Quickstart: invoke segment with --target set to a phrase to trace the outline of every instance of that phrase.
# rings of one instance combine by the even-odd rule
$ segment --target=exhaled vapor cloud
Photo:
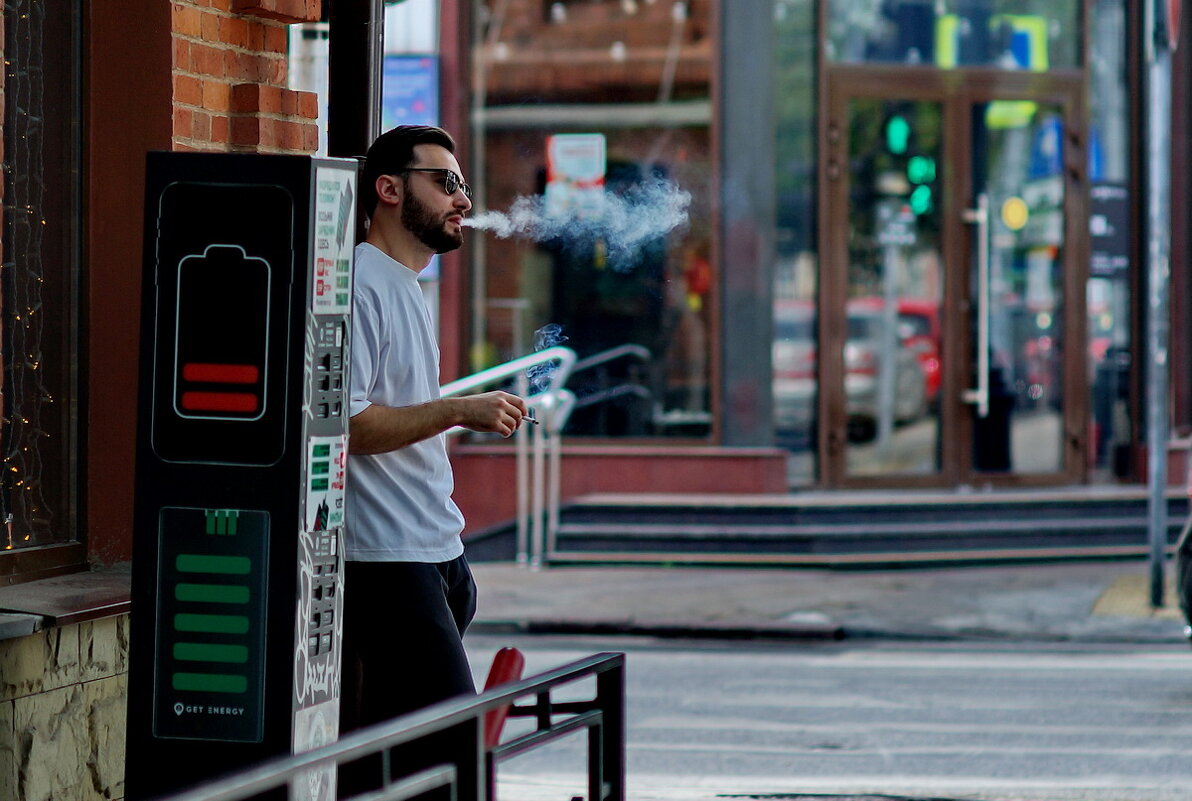
[[[564,247],[576,247],[602,240],[610,267],[631,265],[640,248],[686,223],[692,194],[667,181],[659,180],[636,185],[620,194],[605,191],[597,214],[575,208],[560,212],[549,208],[543,195],[519,197],[506,212],[494,211],[485,212],[465,220],[464,225],[490,232],[500,238],[518,237],[540,242],[557,241]]]

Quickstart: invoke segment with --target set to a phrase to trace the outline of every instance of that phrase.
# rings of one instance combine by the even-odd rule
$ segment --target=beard
[[[463,232],[453,233],[447,229],[445,217],[439,217],[431,209],[416,198],[407,187],[404,193],[401,215],[401,222],[417,239],[436,253],[444,253],[460,248],[463,243]]]

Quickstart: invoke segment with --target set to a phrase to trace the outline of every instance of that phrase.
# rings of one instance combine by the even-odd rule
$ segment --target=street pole
[[[1171,49],[1167,32],[1168,17],[1166,0],[1149,0],[1145,3],[1144,46],[1147,71],[1147,193],[1147,325],[1146,358],[1148,473],[1148,533],[1150,548],[1150,603],[1155,608],[1163,606],[1167,534],[1167,509],[1166,505],[1169,373],[1168,369],[1170,214]]]

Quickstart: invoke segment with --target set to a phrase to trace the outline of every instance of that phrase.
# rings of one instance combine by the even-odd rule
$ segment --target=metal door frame
[[[883,65],[824,64],[819,121],[819,156],[818,207],[822,210],[818,233],[820,259],[818,397],[820,485],[832,488],[987,486],[994,487],[1048,486],[1083,483],[1087,473],[1088,386],[1085,307],[1089,252],[1085,74],[1080,69],[1044,73]],[[848,107],[853,99],[926,101],[940,104],[946,136],[943,140],[940,201],[942,212],[941,253],[946,269],[942,315],[944,349],[940,415],[940,463],[938,472],[928,475],[848,476],[843,350],[848,279]],[[963,219],[972,197],[971,153],[972,143],[971,106],[995,100],[1029,100],[1061,107],[1064,118],[1064,262],[1062,283],[1063,325],[1063,437],[1061,470],[1050,473],[977,473],[973,468],[971,407],[961,401],[971,370],[970,347],[958,348],[955,343],[967,342],[973,226]]]

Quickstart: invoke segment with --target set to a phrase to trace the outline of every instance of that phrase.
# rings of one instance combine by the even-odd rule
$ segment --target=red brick
[[[303,151],[310,153],[317,151],[319,144],[319,131],[317,125],[303,125]]]
[[[318,118],[319,112],[319,105],[317,92],[298,92],[298,113],[302,118],[314,120]]]
[[[173,50],[173,60],[172,64],[174,68],[188,71],[191,70],[190,57],[190,42],[181,38],[175,37],[172,42]]]
[[[303,139],[302,130],[302,126],[297,123],[288,121],[279,123],[281,127],[279,131],[279,142],[280,146],[289,151],[301,151]]]
[[[266,28],[265,24],[254,20],[248,20],[248,40],[247,49],[258,51],[264,50],[266,34]]]
[[[244,19],[233,17],[220,17],[219,24],[221,41],[230,45],[243,48],[248,48],[248,22]]]
[[[262,87],[257,84],[247,83],[233,85],[231,89],[231,95],[230,110],[239,113],[257,113],[260,108],[260,95]]]
[[[265,50],[276,53],[288,53],[288,28],[283,26],[275,25],[265,27]]]
[[[204,112],[195,112],[193,116],[193,131],[192,135],[194,139],[209,141],[211,137],[211,119],[210,115]]]
[[[210,0],[210,6],[215,9],[222,11],[229,12],[231,11],[231,0]]]
[[[207,12],[202,14],[201,25],[201,36],[203,40],[211,42],[220,42],[220,18],[213,13]]]
[[[191,45],[191,70],[202,75],[219,78],[226,75],[225,62],[226,53],[230,52],[206,45],[195,43]]]
[[[226,144],[229,140],[230,129],[229,118],[225,116],[213,116],[211,120],[211,141],[222,144]]]
[[[183,138],[190,138],[192,134],[192,113],[189,109],[181,108],[175,106],[173,110],[173,121],[172,128],[174,137]]]
[[[173,7],[172,20],[172,26],[175,33],[185,36],[197,38],[201,35],[202,19],[203,13],[192,6],[175,3]]]
[[[260,136],[259,141],[262,146],[275,146],[277,140],[276,121],[270,118],[259,118],[258,121]]]
[[[317,0],[233,0],[232,10],[238,13],[280,21],[285,23],[316,22],[321,18],[321,3]]]
[[[260,119],[253,117],[233,117],[230,121],[230,142],[239,145],[258,145],[261,141]]]
[[[293,90],[280,88],[277,90],[279,97],[279,110],[281,114],[290,117],[296,116],[298,104],[297,92]]]
[[[183,75],[173,75],[173,96],[174,102],[198,106],[202,104],[202,89],[201,82],[196,78]]]
[[[272,84],[283,87],[286,83],[288,74],[288,67],[286,59],[282,57],[271,58],[263,65],[265,69],[265,75],[263,79]]]
[[[261,83],[264,75],[264,67],[261,56],[250,53],[229,51],[225,54],[224,65],[226,74],[231,80],[241,82]]]
[[[229,108],[230,96],[230,88],[228,84],[216,81],[202,81],[202,104],[204,108],[213,111],[225,111]]]

